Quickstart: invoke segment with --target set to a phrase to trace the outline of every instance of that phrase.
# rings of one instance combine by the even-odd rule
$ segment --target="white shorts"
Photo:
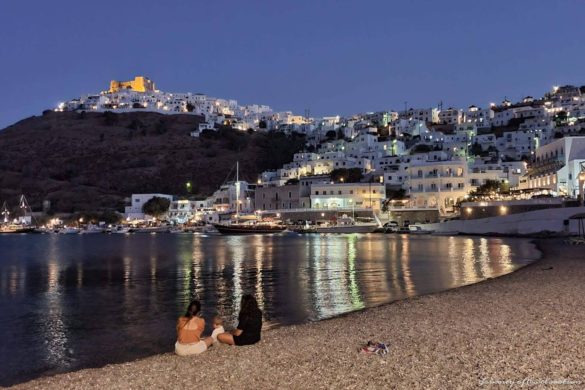
[[[192,355],[199,354],[207,350],[207,346],[204,341],[200,341],[192,344],[182,344],[178,342],[175,343],[175,353],[180,356],[187,356]]]

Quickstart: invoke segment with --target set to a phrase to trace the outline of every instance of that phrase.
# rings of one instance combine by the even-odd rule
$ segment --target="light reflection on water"
[[[39,375],[127,360],[171,350],[175,335],[174,323],[192,298],[202,300],[206,320],[219,312],[230,326],[235,324],[241,295],[248,292],[255,294],[265,315],[265,325],[288,324],[321,319],[407,297],[448,289],[508,273],[536,258],[538,254],[527,240],[490,238],[370,235],[241,236],[159,235],[0,236],[0,312],[0,363],[4,368],[0,374],[0,386],[32,378]]]

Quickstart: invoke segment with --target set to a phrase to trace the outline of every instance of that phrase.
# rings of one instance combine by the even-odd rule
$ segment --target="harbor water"
[[[222,315],[228,327],[235,324],[241,294],[251,293],[256,296],[263,311],[265,328],[275,326],[315,321],[413,296],[449,289],[509,273],[537,259],[540,254],[528,240],[472,237],[445,237],[372,234],[322,235],[271,235],[233,236],[178,234],[143,234],[27,235],[0,235],[0,386],[15,384],[40,376],[131,360],[173,350],[176,320],[191,299],[200,299],[208,323],[213,315]]]

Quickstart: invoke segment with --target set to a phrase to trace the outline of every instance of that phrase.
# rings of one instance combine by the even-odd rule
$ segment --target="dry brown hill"
[[[20,193],[25,193],[34,209],[40,209],[43,200],[50,200],[52,212],[92,211],[111,208],[122,210],[125,199],[133,193],[161,192],[182,195],[205,196],[211,194],[224,180],[236,161],[240,161],[240,172],[243,179],[255,181],[259,172],[268,169],[274,169],[291,160],[293,153],[301,149],[305,140],[299,136],[287,136],[281,133],[248,133],[227,128],[205,134],[199,139],[191,137],[189,133],[204,119],[193,115],[165,115],[149,112],[137,112],[124,114],[59,112],[46,111],[42,116],[28,118],[0,131],[0,201],[6,200],[15,207]],[[192,189],[189,195],[185,184],[192,181]]]

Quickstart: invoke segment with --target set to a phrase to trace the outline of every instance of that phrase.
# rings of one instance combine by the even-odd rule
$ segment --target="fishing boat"
[[[80,229],[76,227],[64,227],[57,232],[60,234],[78,234],[80,233]]]

